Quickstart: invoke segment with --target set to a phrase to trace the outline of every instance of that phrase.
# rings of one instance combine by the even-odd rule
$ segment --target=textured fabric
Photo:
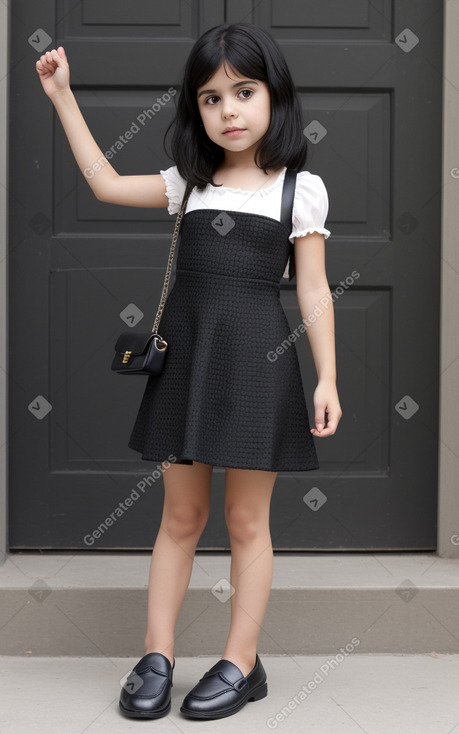
[[[291,342],[278,359],[269,359],[268,354],[289,337],[290,328],[280,300],[280,280],[289,252],[289,229],[269,216],[215,209],[197,209],[184,214],[179,241],[175,282],[166,300],[159,331],[169,344],[165,367],[158,377],[149,377],[128,445],[148,460],[166,461],[172,453],[179,463],[190,463],[194,460],[217,466],[280,471],[301,471],[319,468],[305,400],[295,344]]]
[[[271,184],[252,192],[223,186],[216,187],[209,184],[202,192],[194,188],[187,203],[186,212],[198,209],[216,208],[226,211],[242,211],[270,216],[280,221],[281,197],[286,168],[282,171]],[[292,218],[292,229],[289,236],[291,243],[297,238],[312,232],[320,232],[327,239],[331,233],[324,225],[328,214],[329,204],[327,190],[321,177],[306,171],[300,171],[297,176]],[[160,171],[166,183],[166,191],[169,201],[168,212],[174,215],[179,211],[185,190],[186,182],[180,175],[175,165],[165,170]],[[282,277],[288,278],[288,261]]]

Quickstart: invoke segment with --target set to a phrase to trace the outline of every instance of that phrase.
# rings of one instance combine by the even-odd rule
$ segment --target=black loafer
[[[186,696],[180,709],[183,714],[189,717],[206,719],[221,718],[235,713],[241,709],[247,701],[255,701],[267,696],[267,678],[266,673],[257,653],[255,665],[251,672],[245,677],[237,666],[229,660],[221,659],[207,672]]]
[[[137,718],[158,718],[167,714],[171,707],[171,693],[173,670],[175,666],[175,657],[172,667],[168,658],[160,653],[155,652],[147,654],[138,662],[129,675],[122,688],[119,701],[119,708],[125,716]]]

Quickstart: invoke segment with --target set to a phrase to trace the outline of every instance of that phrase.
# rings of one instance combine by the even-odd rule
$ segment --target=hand
[[[69,66],[64,49],[61,45],[57,50],[53,49],[44,53],[36,63],[36,69],[45,92],[50,98],[57,93],[60,94],[70,88],[69,79]]]
[[[334,434],[337,428],[342,412],[337,393],[336,384],[334,380],[319,381],[314,393],[315,422],[316,427],[310,429],[311,433],[317,437],[326,437]]]

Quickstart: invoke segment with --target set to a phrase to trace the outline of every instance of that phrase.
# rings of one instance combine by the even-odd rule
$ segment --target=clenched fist
[[[50,98],[56,94],[60,94],[68,89],[70,77],[69,66],[63,46],[59,46],[57,50],[53,49],[44,53],[36,63],[36,69],[45,92]]]

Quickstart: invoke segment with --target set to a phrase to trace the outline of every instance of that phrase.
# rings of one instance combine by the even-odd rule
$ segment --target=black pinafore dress
[[[293,194],[287,191],[287,181],[292,181],[287,168],[282,193],[282,221],[260,214],[212,209],[197,209],[184,214],[181,225],[174,285],[166,298],[159,331],[169,345],[163,373],[148,379],[128,445],[146,460],[192,464],[193,460],[215,466],[276,471],[305,471],[319,468],[302,383],[298,358],[294,341],[285,348],[291,330],[280,300],[280,282],[292,247],[290,241]],[[280,355],[276,349],[283,341],[285,346]]]

